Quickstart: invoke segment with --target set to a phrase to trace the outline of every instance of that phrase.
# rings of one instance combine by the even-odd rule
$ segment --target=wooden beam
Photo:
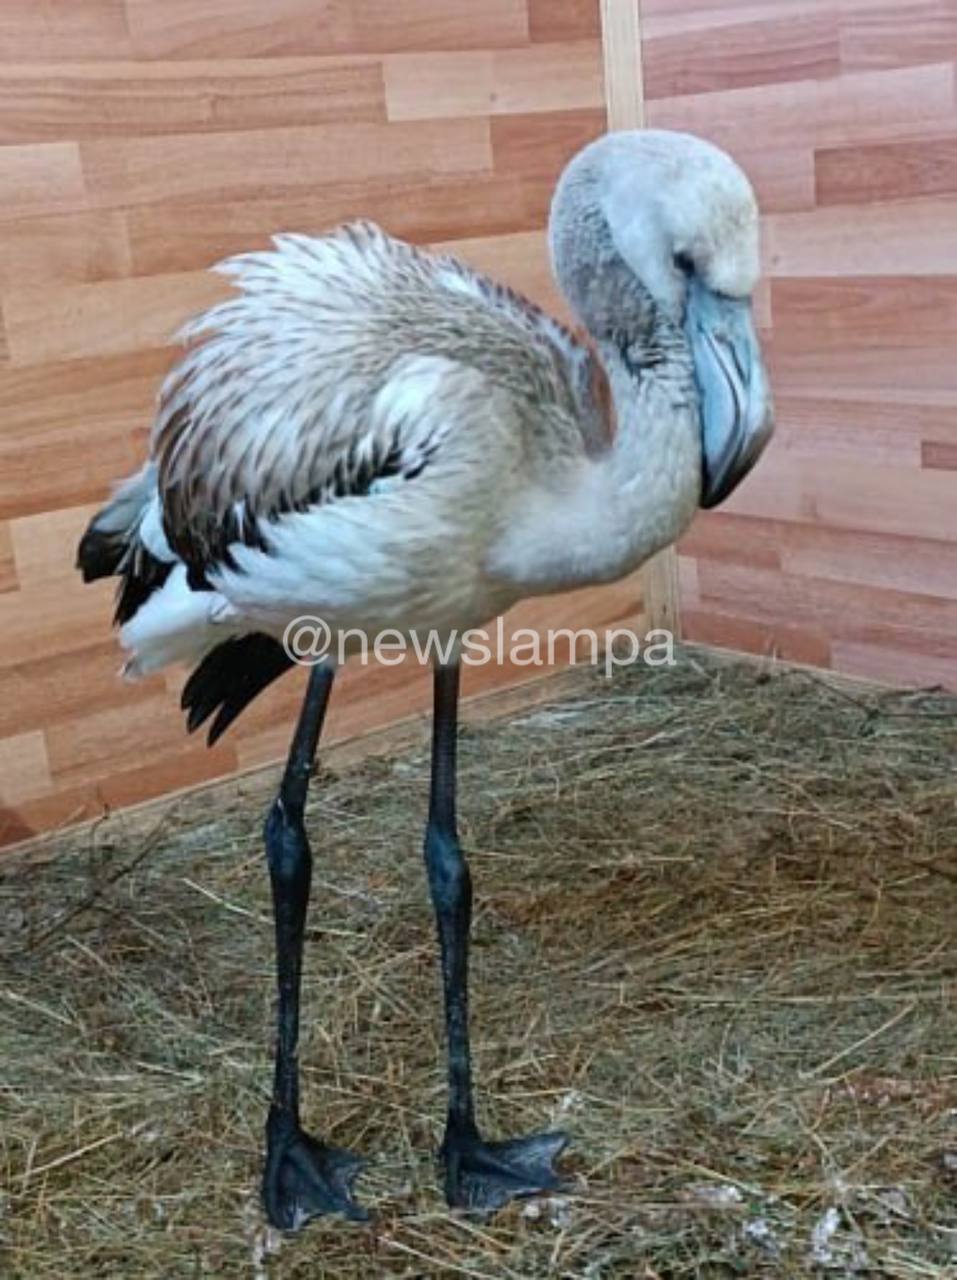
[[[601,14],[605,77],[605,93],[609,131],[643,127],[645,122],[640,9],[639,0],[601,0]]]
[[[642,128],[645,123],[640,5],[639,0],[601,0],[601,14],[605,77],[605,94],[608,130]],[[672,546],[648,562],[641,572],[642,594],[646,620],[648,628],[665,628],[680,635],[680,606],[676,551]]]

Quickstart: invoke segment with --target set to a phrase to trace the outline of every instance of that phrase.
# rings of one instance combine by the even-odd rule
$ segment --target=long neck
[[[615,342],[599,342],[599,350],[610,385],[617,425],[612,446],[605,458],[617,534],[609,543],[610,557],[617,557],[621,572],[628,572],[679,537],[699,507],[701,477],[701,438],[696,386],[690,354],[681,336],[670,327],[658,326],[650,339],[629,348]]]
[[[697,392],[690,351],[683,332],[622,259],[592,185],[585,181],[569,185],[552,216],[551,235],[556,277],[570,305],[592,335],[609,382],[617,425],[612,444],[597,456],[567,454],[523,490],[520,507],[488,562],[492,573],[510,579],[530,595],[619,579],[679,536],[697,511],[701,490],[701,442]]]
[[[512,581],[526,594],[542,594],[620,579],[679,536],[698,509],[701,480],[700,429],[691,359],[679,334],[671,342],[625,346],[616,341],[599,341],[598,348],[609,381],[617,425],[613,441],[599,456],[571,455],[524,489],[503,537],[495,546],[487,566],[494,576]]]

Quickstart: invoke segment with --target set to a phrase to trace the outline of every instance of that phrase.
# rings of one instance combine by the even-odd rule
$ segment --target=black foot
[[[483,1142],[480,1137],[447,1133],[439,1154],[445,1166],[446,1197],[450,1205],[487,1213],[493,1212],[514,1199],[562,1189],[566,1185],[552,1165],[569,1140],[567,1136],[559,1131],[494,1142]]]
[[[340,1213],[352,1220],[365,1221],[369,1215],[352,1197],[352,1185],[365,1162],[351,1151],[326,1145],[280,1117],[271,1114],[267,1126],[267,1154],[262,1186],[263,1203],[269,1223],[282,1230],[297,1231],[311,1219],[325,1214]]]

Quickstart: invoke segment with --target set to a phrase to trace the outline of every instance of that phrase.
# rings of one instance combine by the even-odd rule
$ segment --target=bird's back
[[[186,357],[185,366],[230,362],[235,370],[249,366],[268,396],[277,394],[280,381],[307,380],[318,403],[347,387],[356,397],[372,396],[398,360],[411,354],[444,357],[476,370],[513,395],[577,412],[578,367],[590,354],[569,330],[518,293],[473,271],[455,257],[430,254],[389,236],[374,224],[359,222],[343,226],[324,236],[279,235],[272,249],[231,258],[213,269],[231,279],[239,290],[237,296],[205,312],[182,331],[186,339],[201,339],[206,356]]]
[[[597,430],[589,393],[593,358],[571,333],[526,299],[470,270],[454,258],[431,255],[390,237],[370,223],[347,224],[324,237],[278,236],[273,249],[230,259],[216,268],[237,284],[236,296],[210,309],[182,331],[189,346],[163,386],[152,441],[167,534],[184,561],[203,560],[233,534],[238,519],[274,516],[364,488],[383,465],[406,474],[419,471],[427,457],[476,473],[475,457],[486,456],[488,473],[513,469],[516,456],[526,460],[529,484],[553,458],[577,460]]]
[[[487,573],[488,549],[510,520],[516,504],[555,470],[581,462],[598,417],[589,394],[593,357],[573,335],[527,300],[449,258],[424,253],[367,224],[353,224],[322,237],[279,236],[273,249],[228,260],[218,268],[238,285],[235,296],[205,312],[182,332],[187,346],[162,387],[147,467],[94,519],[80,549],[80,565],[88,578],[118,573],[123,584],[117,615],[133,673],[202,656],[226,629],[279,628],[283,618],[319,606],[348,625],[443,624],[449,617],[473,625],[511,602],[512,585],[497,588]]]

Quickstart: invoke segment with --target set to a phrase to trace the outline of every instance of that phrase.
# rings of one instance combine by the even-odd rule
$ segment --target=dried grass
[[[316,781],[309,818],[317,862],[308,951],[302,1062],[307,1122],[371,1156],[358,1190],[377,1215],[371,1228],[324,1220],[287,1241],[264,1229],[256,1192],[271,1053],[272,935],[259,834],[268,778],[176,803],[145,836],[113,823],[59,840],[53,859],[0,880],[5,953],[0,984],[2,1274],[17,1277],[468,1277],[473,1278],[869,1275],[911,1279],[957,1275],[957,802],[954,699],[836,687],[807,674],[712,662],[687,650],[674,670],[624,672],[612,683],[581,672],[572,697],[462,734],[461,817],[477,885],[472,998],[482,1115],[493,1135],[562,1123],[572,1131],[572,1194],[511,1208],[487,1224],[445,1212],[433,1170],[444,1092],[433,932],[419,859],[428,769],[424,745]]]

